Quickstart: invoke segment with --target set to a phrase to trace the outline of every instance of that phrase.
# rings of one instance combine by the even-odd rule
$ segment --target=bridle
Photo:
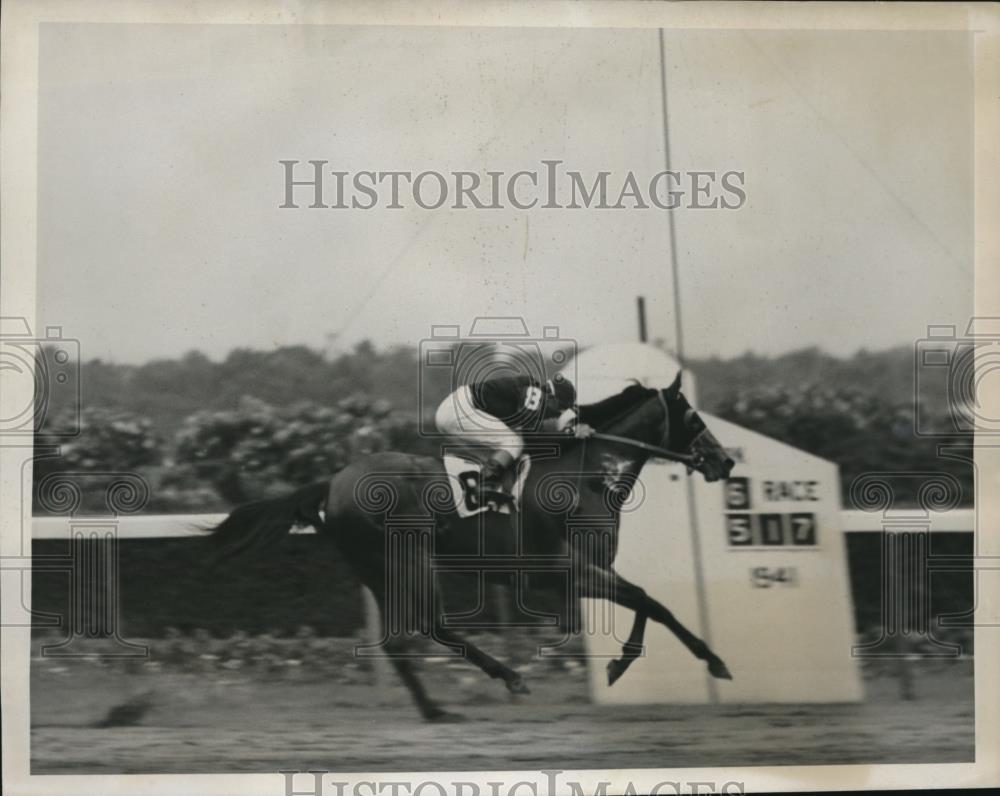
[[[593,432],[591,438],[630,446],[644,451],[654,457],[681,463],[693,469],[698,469],[704,462],[704,456],[698,452],[689,454],[672,451],[665,447],[669,441],[670,426],[669,419],[669,408],[662,390],[657,390],[657,396],[664,413],[664,433],[659,445],[654,445],[625,437],[601,432]],[[704,429],[692,440],[693,444],[704,432]]]

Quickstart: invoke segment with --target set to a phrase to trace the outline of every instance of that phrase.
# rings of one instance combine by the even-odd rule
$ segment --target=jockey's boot
[[[508,502],[512,501],[512,497],[504,489],[504,477],[507,470],[514,462],[513,458],[505,449],[493,453],[484,464],[482,469],[480,486],[482,494],[482,500],[484,504],[490,501]]]

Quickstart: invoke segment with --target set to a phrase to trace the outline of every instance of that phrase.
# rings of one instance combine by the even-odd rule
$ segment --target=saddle
[[[504,472],[503,495],[486,495],[485,501],[481,488],[483,463],[473,454],[464,452],[452,452],[443,454],[442,459],[452,487],[454,507],[460,518],[465,518],[486,512],[505,514],[515,513],[519,510],[521,497],[530,469],[530,457],[526,454],[522,454],[513,467]]]

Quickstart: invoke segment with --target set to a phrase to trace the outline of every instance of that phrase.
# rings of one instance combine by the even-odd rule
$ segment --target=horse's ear
[[[681,377],[682,375],[679,369],[674,380],[665,391],[668,397],[674,397],[679,393],[681,386]]]

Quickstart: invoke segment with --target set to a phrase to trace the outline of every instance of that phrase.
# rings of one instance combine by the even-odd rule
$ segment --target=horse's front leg
[[[714,677],[722,679],[732,679],[732,675],[721,659],[710,650],[705,642],[692,633],[663,605],[649,596],[642,588],[626,580],[612,570],[603,568],[590,564],[583,564],[583,573],[578,573],[582,583],[582,596],[598,599],[605,599],[633,610],[637,615],[642,613],[667,627],[697,658],[706,661],[709,671]]]
[[[642,611],[635,611],[633,626],[628,639],[623,646],[623,653],[621,659],[612,659],[607,666],[608,686],[613,685],[624,673],[635,659],[643,655],[643,645],[647,614]]]

